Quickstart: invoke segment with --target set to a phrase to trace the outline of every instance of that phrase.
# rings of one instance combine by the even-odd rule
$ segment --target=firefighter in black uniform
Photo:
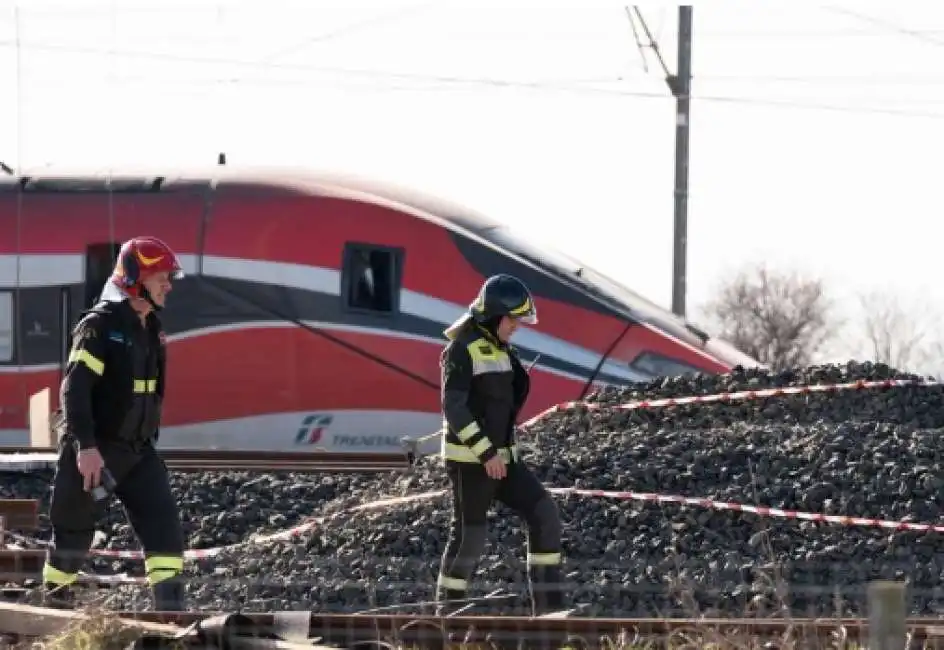
[[[54,538],[43,570],[44,602],[51,607],[70,607],[74,602],[73,584],[90,548],[103,501],[96,501],[92,493],[98,485],[107,489],[109,476],[114,480],[113,488],[144,550],[146,574],[152,593],[154,610],[183,611],[185,586],[182,581],[184,540],[178,508],[171,491],[166,466],[155,450],[164,391],[166,362],[164,334],[157,313],[163,307],[173,279],[183,276],[177,256],[167,245],[154,237],[137,237],[121,246],[114,271],[94,308],[84,313],[73,332],[73,342],[60,392],[59,428],[61,432],[50,514]]]
[[[508,341],[520,323],[537,324],[537,312],[529,289],[518,279],[507,274],[488,278],[466,314],[445,331],[448,342],[441,356],[442,407],[444,415],[443,455],[453,494],[453,512],[449,541],[443,555],[436,596],[450,601],[464,598],[472,572],[485,548],[487,511],[496,498],[514,510],[526,521],[528,529],[528,568],[533,615],[540,615],[563,610],[561,527],[558,510],[548,491],[520,460],[516,440],[516,420],[530,390],[530,378]]]

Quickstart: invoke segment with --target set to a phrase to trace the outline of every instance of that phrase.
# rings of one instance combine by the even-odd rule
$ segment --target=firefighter
[[[107,477],[114,478],[114,490],[144,551],[146,573],[156,611],[183,611],[185,586],[182,580],[184,539],[177,505],[171,491],[166,466],[155,450],[165,385],[165,340],[158,314],[163,308],[173,280],[184,276],[176,255],[164,242],[152,237],[136,237],[122,244],[114,270],[95,306],[84,313],[72,332],[73,341],[60,391],[59,427],[61,434],[50,509],[53,539],[43,570],[44,600],[48,606],[67,608],[74,604],[73,584],[90,548],[96,524],[106,501],[92,497],[97,486],[108,488]]]
[[[464,599],[469,581],[485,546],[487,511],[495,499],[505,504],[525,520],[528,530],[528,566],[532,612],[536,616],[564,609],[561,581],[561,525],[557,507],[549,493],[520,459],[516,442],[516,419],[530,391],[530,378],[508,341],[520,323],[537,324],[537,314],[532,295],[520,279],[504,274],[488,278],[466,314],[443,332],[449,341],[441,355],[441,402],[445,421],[442,452],[452,490],[453,510],[449,540],[443,556],[438,582],[437,598],[448,600]]]

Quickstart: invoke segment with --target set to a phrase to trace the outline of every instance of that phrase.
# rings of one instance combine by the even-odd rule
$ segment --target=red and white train
[[[758,362],[576,261],[535,248],[502,225],[462,207],[412,191],[362,179],[308,172],[238,171],[219,166],[203,174],[98,176],[74,174],[0,177],[0,445],[28,445],[28,396],[48,386],[55,395],[69,347],[68,333],[81,311],[94,301],[111,270],[118,245],[131,236],[148,233],[167,241],[180,255],[187,277],[177,283],[163,316],[168,333],[169,372],[161,444],[170,447],[283,450],[386,451],[399,448],[399,437],[434,431],[440,427],[438,357],[444,341],[442,330],[462,313],[486,277],[503,271],[525,280],[536,296],[540,324],[518,332],[515,341],[526,361],[540,354],[525,418],[554,403],[581,398],[597,384],[619,384],[691,371],[714,373]]]

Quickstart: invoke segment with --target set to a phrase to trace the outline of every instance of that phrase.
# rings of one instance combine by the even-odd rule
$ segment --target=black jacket
[[[458,332],[441,353],[441,403],[445,422],[444,453],[446,459],[462,462],[485,462],[497,454],[497,448],[510,446],[514,443],[516,418],[527,398],[530,388],[530,379],[513,348],[500,342],[486,330],[470,323]]]
[[[102,301],[86,312],[73,331],[73,342],[60,391],[61,416],[64,433],[73,437],[81,449],[119,441],[138,447],[158,437],[164,391],[166,360],[161,323],[154,312],[148,315],[146,328],[127,301],[117,302]]]

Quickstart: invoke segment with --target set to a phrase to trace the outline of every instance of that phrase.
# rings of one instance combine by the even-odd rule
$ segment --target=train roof
[[[689,343],[708,343],[710,336],[692,324],[580,261],[560,252],[534,246],[507,226],[463,205],[404,186],[348,173],[292,168],[265,168],[214,166],[198,169],[161,172],[148,169],[133,170],[125,166],[120,172],[70,169],[63,171],[48,167],[16,175],[0,176],[0,193],[21,191],[56,192],[169,192],[208,188],[218,185],[284,189],[290,192],[336,196],[387,204],[501,250],[591,296],[607,306],[632,318],[656,326]],[[722,355],[728,358],[740,356],[742,365],[757,365],[756,361],[726,345]]]

